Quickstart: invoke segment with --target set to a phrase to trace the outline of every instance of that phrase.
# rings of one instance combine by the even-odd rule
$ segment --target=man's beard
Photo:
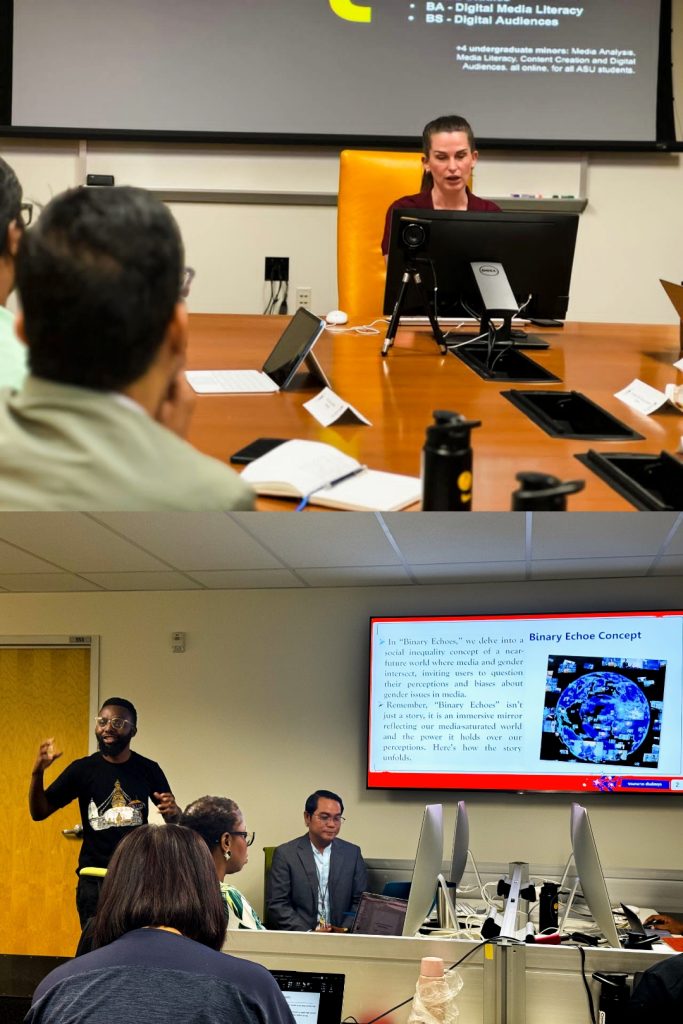
[[[98,747],[101,754],[112,756],[117,756],[126,749],[130,742],[130,736],[122,737],[113,741],[114,742],[105,743],[103,737],[99,736],[98,739]]]

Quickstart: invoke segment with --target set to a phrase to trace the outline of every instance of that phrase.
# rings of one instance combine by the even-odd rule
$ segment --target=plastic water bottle
[[[449,972],[449,976],[445,976],[443,959],[434,957],[424,957],[421,962],[420,973],[410,1014],[408,1018],[408,1024],[451,1024],[458,1018],[458,1009],[455,1002],[455,997],[462,986],[462,980],[457,973]]]

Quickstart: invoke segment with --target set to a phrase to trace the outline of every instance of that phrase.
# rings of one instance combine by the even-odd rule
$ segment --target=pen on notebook
[[[367,469],[366,465],[361,464],[350,471],[320,485],[316,487],[303,497],[294,511],[300,511],[304,509],[308,503],[311,496],[319,491],[336,485],[359,474]]]

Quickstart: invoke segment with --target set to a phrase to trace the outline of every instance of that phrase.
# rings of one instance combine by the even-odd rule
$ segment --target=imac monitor
[[[583,895],[593,918],[607,940],[609,946],[619,948],[620,943],[599,857],[587,811],[583,806],[573,802],[571,809],[570,827],[573,856]]]
[[[408,903],[402,932],[403,936],[415,936],[430,911],[435,899],[438,875],[441,871],[443,856],[443,809],[441,804],[426,805],[424,813],[417,849]]]
[[[457,886],[461,881],[464,874],[468,856],[469,844],[469,823],[465,800],[461,800],[457,803],[455,824],[449,882],[453,886]]]

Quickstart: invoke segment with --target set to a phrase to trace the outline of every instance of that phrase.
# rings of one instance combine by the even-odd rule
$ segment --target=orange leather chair
[[[382,314],[386,264],[380,248],[386,212],[395,199],[420,191],[422,176],[421,153],[346,150],[341,152],[338,204],[337,252],[338,305],[348,314],[352,323],[368,322]]]

